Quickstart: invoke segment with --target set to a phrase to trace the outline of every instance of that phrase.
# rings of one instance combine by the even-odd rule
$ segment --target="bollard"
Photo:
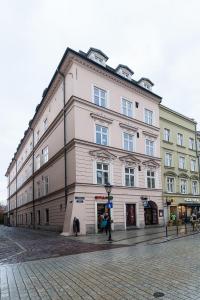
[[[187,225],[185,221],[185,234],[187,234]]]
[[[166,225],[166,237],[168,237],[168,229]]]
[[[177,230],[177,237],[178,235],[178,224],[176,228]]]

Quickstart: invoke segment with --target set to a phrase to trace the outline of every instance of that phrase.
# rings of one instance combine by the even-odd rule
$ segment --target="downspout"
[[[10,225],[10,172],[9,174],[9,181],[8,196],[8,218],[7,225],[11,226]]]
[[[66,101],[65,99],[66,95],[65,90],[65,77],[63,73],[58,69],[57,68],[58,75],[59,73],[63,80],[63,109],[64,127],[64,186],[65,204],[65,209],[66,211],[68,198],[67,191],[67,161],[66,144],[66,118],[65,105]]]
[[[196,154],[198,162],[198,172],[199,180],[198,178],[199,187],[198,194],[200,194],[200,164],[198,152],[197,145],[197,125],[195,122],[195,140]]]
[[[33,213],[33,217],[32,221],[33,229],[35,229],[35,187],[34,172],[34,132],[33,128],[30,128],[32,132],[32,148],[33,146],[32,155],[32,177],[33,175],[32,180],[32,203]]]
[[[16,181],[15,179],[16,183],[16,228],[18,224],[17,223],[17,161],[18,160],[14,159],[16,164]]]

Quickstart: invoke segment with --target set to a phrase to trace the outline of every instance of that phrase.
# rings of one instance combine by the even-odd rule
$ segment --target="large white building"
[[[141,227],[163,223],[163,214],[159,122],[159,105],[161,98],[152,92],[153,83],[148,78],[142,78],[138,82],[133,79],[133,71],[125,65],[119,64],[115,70],[106,64],[108,58],[102,51],[92,48],[86,53],[67,49],[48,87],[44,92],[41,103],[37,106],[34,116],[29,125],[6,172],[8,179],[8,214],[11,225],[37,227],[62,231],[67,234],[72,233],[72,224],[74,216],[79,217],[82,234],[98,231],[98,216],[105,211],[106,197],[104,184],[109,181],[112,185],[113,207],[111,211],[114,230],[123,229],[130,227]]]

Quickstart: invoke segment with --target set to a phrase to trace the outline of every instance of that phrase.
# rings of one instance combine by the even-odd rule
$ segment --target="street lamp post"
[[[106,183],[105,185],[105,189],[108,195],[108,215],[109,219],[107,220],[109,227],[108,225],[109,234],[108,241],[112,241],[111,232],[111,220],[110,205],[110,194],[112,189],[112,185],[109,184],[111,183]]]

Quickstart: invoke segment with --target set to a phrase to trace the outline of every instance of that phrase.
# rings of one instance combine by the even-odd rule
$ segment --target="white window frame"
[[[108,146],[109,144],[109,131],[108,127],[100,125],[101,124],[96,123],[95,126],[95,140],[96,144],[101,145],[103,145]],[[100,134],[101,139],[101,143],[97,143],[97,133]],[[107,138],[107,142],[106,144],[102,143],[103,137],[104,134]],[[107,132],[105,133],[102,132],[103,127],[104,128],[107,129]],[[101,130],[99,131],[97,131],[97,126],[99,126]]]
[[[105,89],[101,88],[96,85],[93,85],[93,103],[101,107],[108,108],[108,91]],[[105,106],[102,105],[102,96],[101,98],[100,93],[101,91],[105,92]],[[96,103],[95,98],[95,90],[96,88],[99,92],[98,99],[98,103]]]
[[[107,173],[108,173],[108,182],[112,183],[111,182],[110,169],[110,164],[108,162],[96,161],[95,164],[96,164],[95,169],[95,183],[100,185],[104,185],[106,184],[105,179],[105,178],[106,177],[102,176],[103,181],[102,179],[102,183],[98,183],[97,176],[97,172],[100,171],[104,173],[102,174]],[[107,165],[108,166],[108,170],[103,170],[103,165]],[[101,164],[102,166],[102,168],[100,169],[97,168],[97,164]]]
[[[166,152],[165,155],[165,166],[170,167],[172,167],[172,153]]]
[[[182,146],[183,146],[183,134],[179,133],[177,133],[177,145]]]
[[[43,122],[43,127],[44,133],[48,128],[48,118],[45,118]]]
[[[47,161],[48,163],[48,146],[47,146],[43,149],[42,150],[42,162],[44,165]]]
[[[124,150],[134,152],[135,150],[135,135],[133,134],[131,134],[127,132],[123,132],[123,148]],[[127,141],[128,145],[127,150],[125,146],[125,141]],[[125,134],[127,137],[128,138],[125,138]],[[131,146],[131,142],[132,144],[132,149]],[[132,138],[132,143],[131,141]]]
[[[153,125],[153,118],[154,112],[152,110],[145,108],[144,111],[144,122],[149,125]]]
[[[165,141],[169,142],[170,140],[170,129],[166,128],[164,128],[163,137],[164,141]]]
[[[175,178],[171,176],[167,176],[166,179],[167,192],[170,193],[175,193]]]
[[[188,186],[187,187],[188,184],[186,179],[185,178],[181,178],[180,181],[180,193],[183,194],[187,194]],[[184,182],[184,186],[183,184]]]
[[[41,164],[41,160],[40,155],[39,153],[36,157],[36,168],[35,166],[36,172],[39,168],[40,170]]]
[[[43,194],[45,197],[48,193],[49,195],[49,176],[44,176],[43,179]]]
[[[133,112],[134,107],[133,102],[129,100],[124,97],[121,97],[121,112],[122,114],[132,118],[134,114],[134,110]],[[131,108],[129,110],[128,106],[130,103]]]
[[[155,150],[155,141],[152,140],[148,138],[145,138],[145,154],[149,156],[154,156]],[[151,145],[147,145],[147,142],[151,143],[149,144]]]
[[[199,191],[198,193],[198,181],[196,180],[192,180],[191,185],[192,194],[194,195],[198,195]],[[196,186],[194,188],[194,182]]]
[[[179,168],[181,169],[185,169],[186,165],[186,161],[184,156],[179,156]]]
[[[124,168],[124,185],[129,187],[134,187],[136,186],[135,181],[135,169],[134,167],[126,166]],[[126,182],[126,176],[128,176],[128,181],[129,183],[127,186]],[[133,185],[131,185],[131,179],[133,176]],[[131,173],[130,170],[133,170],[133,173]],[[129,170],[127,173],[126,170],[127,169]]]
[[[148,189],[155,189],[156,187],[156,170],[154,169],[146,169],[146,186]],[[148,177],[150,180],[150,187],[148,187]],[[154,176],[152,176],[152,172],[154,172]],[[149,177],[147,173],[150,172],[150,173]],[[153,185],[153,179],[154,181],[154,188]]]
[[[195,142],[194,138],[191,138],[190,136],[189,141],[189,149],[191,150],[195,150]]]
[[[191,159],[190,162],[190,167],[191,171],[195,172],[196,170],[196,160],[195,159]]]

